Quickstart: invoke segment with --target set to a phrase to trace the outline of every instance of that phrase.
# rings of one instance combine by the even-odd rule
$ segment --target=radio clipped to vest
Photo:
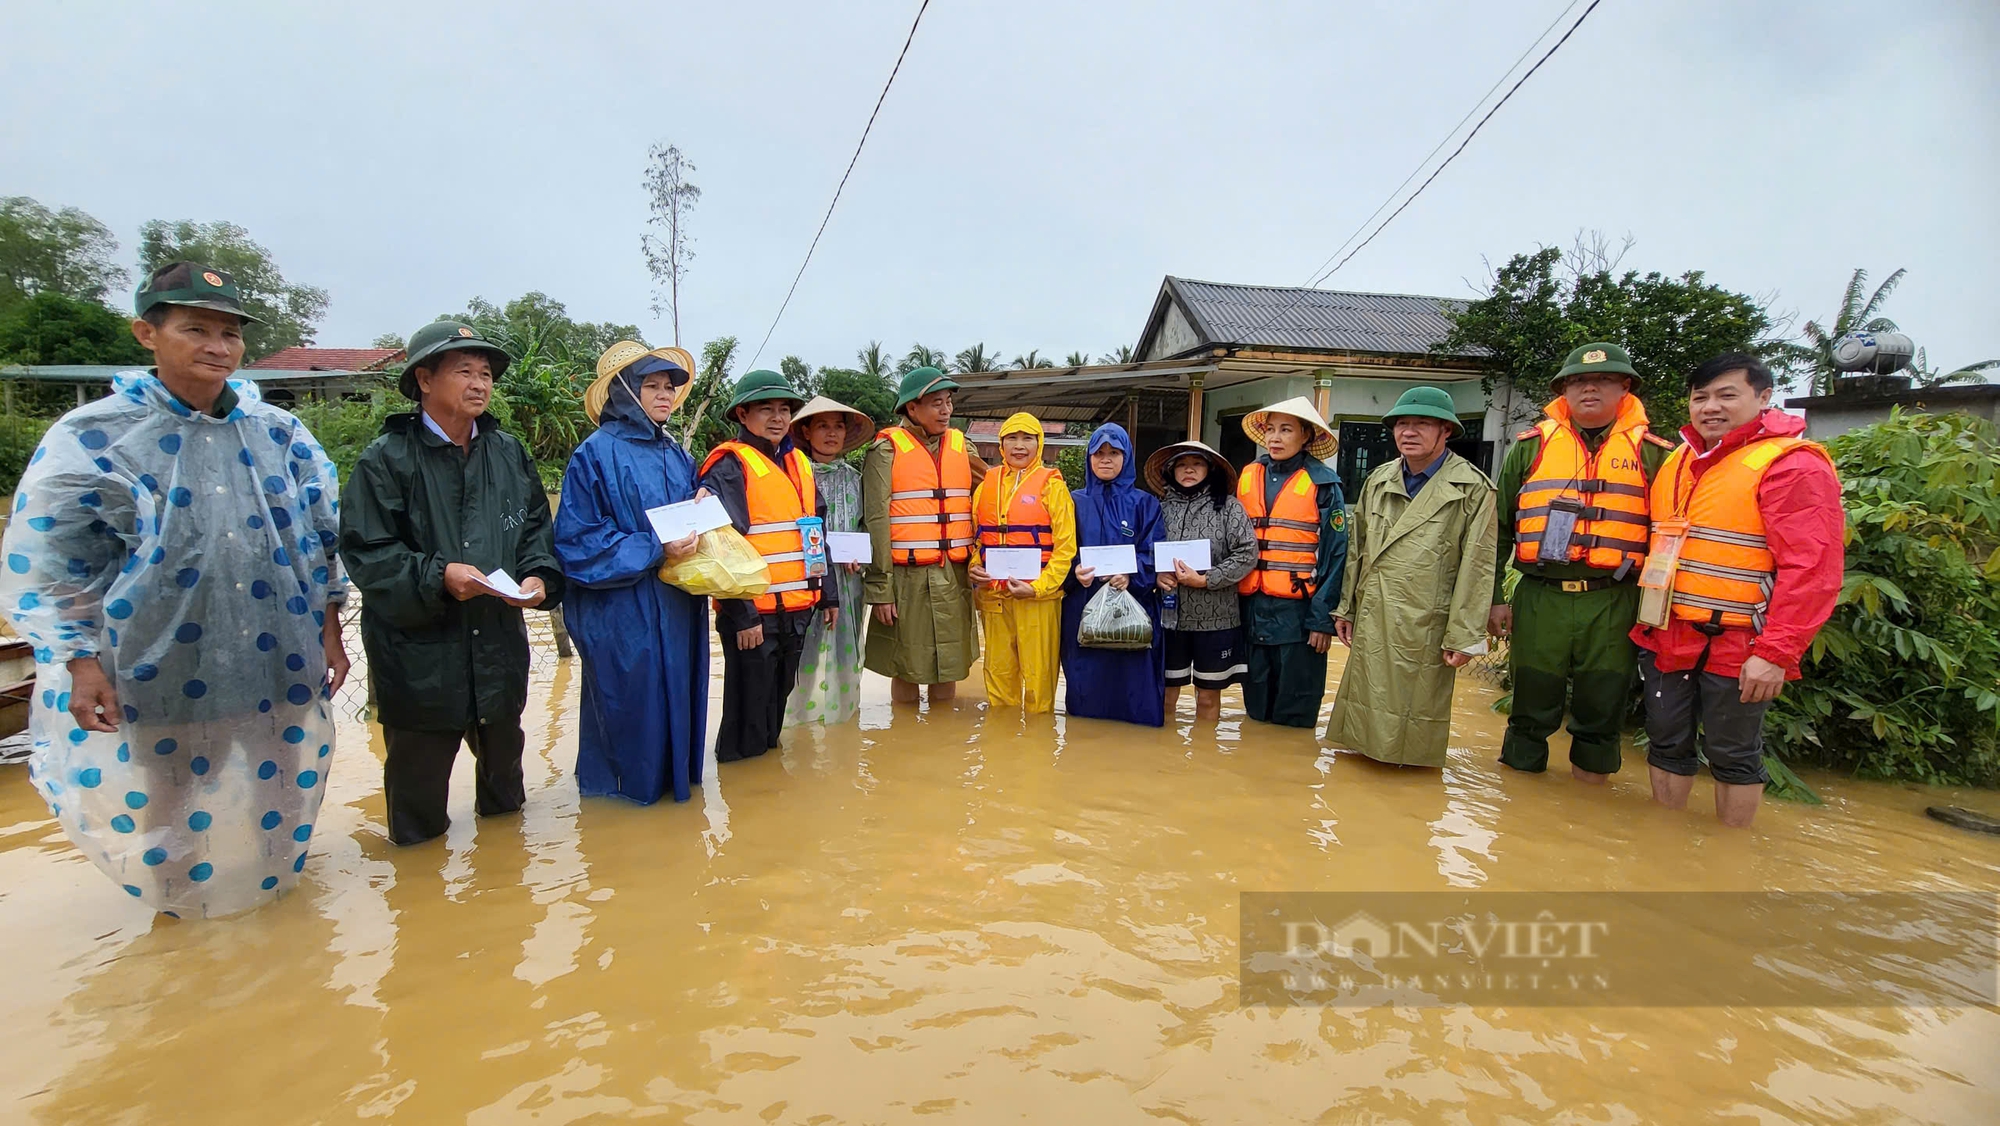
[[[1569,561],[1572,539],[1585,508],[1581,501],[1570,497],[1557,497],[1549,502],[1539,545],[1537,560],[1542,563],[1565,563]]]
[[[1641,600],[1638,618],[1640,623],[1656,628],[1666,628],[1671,614],[1673,588],[1682,550],[1691,522],[1684,518],[1661,518],[1653,521],[1649,553],[1640,578]]]

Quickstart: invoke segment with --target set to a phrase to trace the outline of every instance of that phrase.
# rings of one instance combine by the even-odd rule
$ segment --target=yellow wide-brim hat
[[[1304,397],[1296,397],[1250,413],[1243,420],[1243,431],[1262,448],[1270,417],[1274,414],[1288,415],[1301,419],[1312,431],[1305,451],[1321,461],[1331,460],[1338,451],[1338,437],[1321,416],[1310,400]]]
[[[597,424],[608,400],[611,384],[621,371],[640,360],[649,356],[677,366],[689,374],[689,381],[682,385],[677,393],[676,408],[692,387],[696,368],[692,356],[686,350],[672,346],[649,348],[641,343],[627,340],[614,343],[599,357],[596,366],[596,377],[584,394],[584,408],[592,423]]]
[[[842,416],[846,429],[845,439],[841,452],[843,456],[872,441],[878,430],[872,418],[861,411],[824,396],[816,396],[793,414],[792,424],[794,439],[803,449],[807,447],[801,437],[803,424],[816,415],[835,414]]]

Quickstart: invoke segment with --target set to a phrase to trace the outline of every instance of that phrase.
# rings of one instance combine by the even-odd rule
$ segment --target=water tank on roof
[[[1833,344],[1833,358],[1836,369],[1843,372],[1889,374],[1902,370],[1911,364],[1915,351],[1914,342],[1905,334],[1894,332],[1860,332],[1841,337]]]

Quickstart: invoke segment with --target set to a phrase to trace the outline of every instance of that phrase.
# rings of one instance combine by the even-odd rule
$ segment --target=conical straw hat
[[[1164,494],[1167,471],[1173,462],[1184,456],[1193,455],[1203,456],[1209,464],[1211,474],[1218,476],[1226,482],[1228,492],[1235,493],[1237,472],[1224,456],[1204,443],[1190,440],[1177,443],[1157,449],[1146,461],[1143,472],[1148,488],[1156,494]]]
[[[1304,421],[1314,432],[1307,442],[1305,451],[1321,461],[1331,460],[1338,451],[1338,438],[1334,431],[1328,426],[1310,400],[1304,397],[1295,397],[1246,415],[1243,422],[1244,431],[1257,445],[1262,446],[1271,414],[1291,415]]]
[[[816,396],[792,415],[794,439],[803,449],[806,445],[800,436],[800,426],[815,415],[833,413],[842,415],[846,428],[846,437],[841,452],[843,456],[871,442],[878,430],[872,418],[858,410],[824,396]]]

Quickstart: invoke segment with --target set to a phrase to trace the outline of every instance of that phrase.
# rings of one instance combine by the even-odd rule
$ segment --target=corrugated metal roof
[[[1169,277],[1167,285],[1204,339],[1203,344],[1408,355],[1433,355],[1431,348],[1445,338],[1452,327],[1443,310],[1465,308],[1467,301],[1433,297],[1216,283]]]

